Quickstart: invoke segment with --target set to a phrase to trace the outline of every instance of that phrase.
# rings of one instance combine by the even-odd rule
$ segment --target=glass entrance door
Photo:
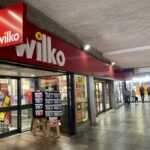
[[[95,81],[95,94],[96,108],[97,114],[103,111],[104,111],[104,107],[103,92],[103,83],[98,81]]]
[[[18,93],[18,81],[17,79],[7,78],[0,78],[0,135],[1,135],[16,131],[17,133],[18,129]]]
[[[32,114],[32,92],[36,91],[35,90],[35,78],[21,78],[21,129],[22,131],[29,130],[31,126]]]
[[[62,101],[62,116],[59,117],[60,121],[60,127],[62,132],[68,133],[69,124],[68,121],[68,106],[67,89],[67,78],[66,74],[62,74],[64,75],[55,76],[43,77],[39,78],[39,83],[40,87],[39,88],[43,91],[47,91],[51,92],[55,91],[55,90],[60,92]]]
[[[105,104],[105,110],[106,110],[110,109],[111,105],[110,104],[110,92],[109,83],[105,82],[104,85],[104,90]]]

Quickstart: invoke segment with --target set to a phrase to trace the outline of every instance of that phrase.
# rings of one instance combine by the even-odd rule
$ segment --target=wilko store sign
[[[0,10],[0,47],[15,45],[22,43],[23,43],[23,24],[24,6],[23,4],[19,4],[17,5],[16,5],[3,9]]]
[[[18,33],[14,33],[14,35],[11,31],[7,31],[7,33],[6,31],[2,37],[0,37],[0,44],[8,44],[13,42],[17,42],[19,40],[20,36]]]
[[[53,70],[58,70],[80,74],[91,75],[91,76],[100,77],[123,80],[125,76],[128,76],[128,74],[125,74],[120,70],[114,67],[106,65],[104,62],[69,44],[58,38],[52,34],[45,31],[26,21],[26,17],[24,17],[26,10],[25,6],[22,4],[17,4],[19,5],[12,6],[8,8],[0,10],[0,61],[7,61],[10,63],[16,63],[39,68],[43,68]],[[25,39],[25,41],[22,40]]]
[[[65,54],[60,50],[55,49],[57,48],[52,48],[51,41],[51,37],[41,33],[42,32],[36,32],[35,35],[36,40],[33,40],[33,39],[29,41],[28,37],[26,43],[27,44],[23,44],[16,47],[16,52],[18,57],[24,57],[24,55],[25,55],[27,59],[33,59],[33,56],[35,52],[36,54],[36,60],[38,61],[45,62],[51,64],[60,66],[64,66],[65,62]]]

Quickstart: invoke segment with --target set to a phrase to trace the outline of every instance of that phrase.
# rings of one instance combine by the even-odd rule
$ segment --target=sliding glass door
[[[21,129],[22,131],[29,130],[31,126],[32,114],[32,92],[35,91],[35,78],[21,78]]]
[[[5,134],[9,132],[19,131],[18,130],[18,100],[19,102],[18,95],[18,81],[17,79],[9,78],[0,78],[0,135]]]
[[[97,114],[104,111],[104,102],[103,97],[104,99],[103,90],[103,83],[99,81],[95,81],[95,96],[96,108]]]

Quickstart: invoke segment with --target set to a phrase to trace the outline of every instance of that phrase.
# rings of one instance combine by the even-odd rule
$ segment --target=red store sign
[[[0,48],[0,60],[10,61],[29,65],[47,68],[57,70],[62,70],[70,72],[78,73],[100,77],[112,78],[119,79],[123,79],[124,77],[124,73],[118,69],[115,68],[115,69],[111,66],[107,66],[104,62],[90,55],[85,52],[78,49],[66,43],[53,35],[46,32],[34,26],[29,23],[25,23],[24,32],[25,33],[27,33],[24,44],[19,45],[15,47],[13,46]],[[2,31],[0,31],[0,35]]]
[[[20,4],[16,5],[3,9],[0,10],[0,47],[8,46],[23,43],[23,22],[24,8],[23,10],[24,5],[23,4]]]

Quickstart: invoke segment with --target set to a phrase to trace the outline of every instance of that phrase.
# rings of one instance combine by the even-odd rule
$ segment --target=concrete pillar
[[[111,105],[112,109],[116,108],[117,107],[115,99],[114,86],[114,81],[111,81],[110,91]]]
[[[92,76],[91,76],[87,78],[89,79],[88,80],[89,86],[88,84],[89,89],[88,93],[89,91],[88,95],[89,93],[89,105],[90,117],[91,121],[90,119],[92,125],[93,124],[96,122],[96,106],[95,102],[94,89],[94,81]]]

